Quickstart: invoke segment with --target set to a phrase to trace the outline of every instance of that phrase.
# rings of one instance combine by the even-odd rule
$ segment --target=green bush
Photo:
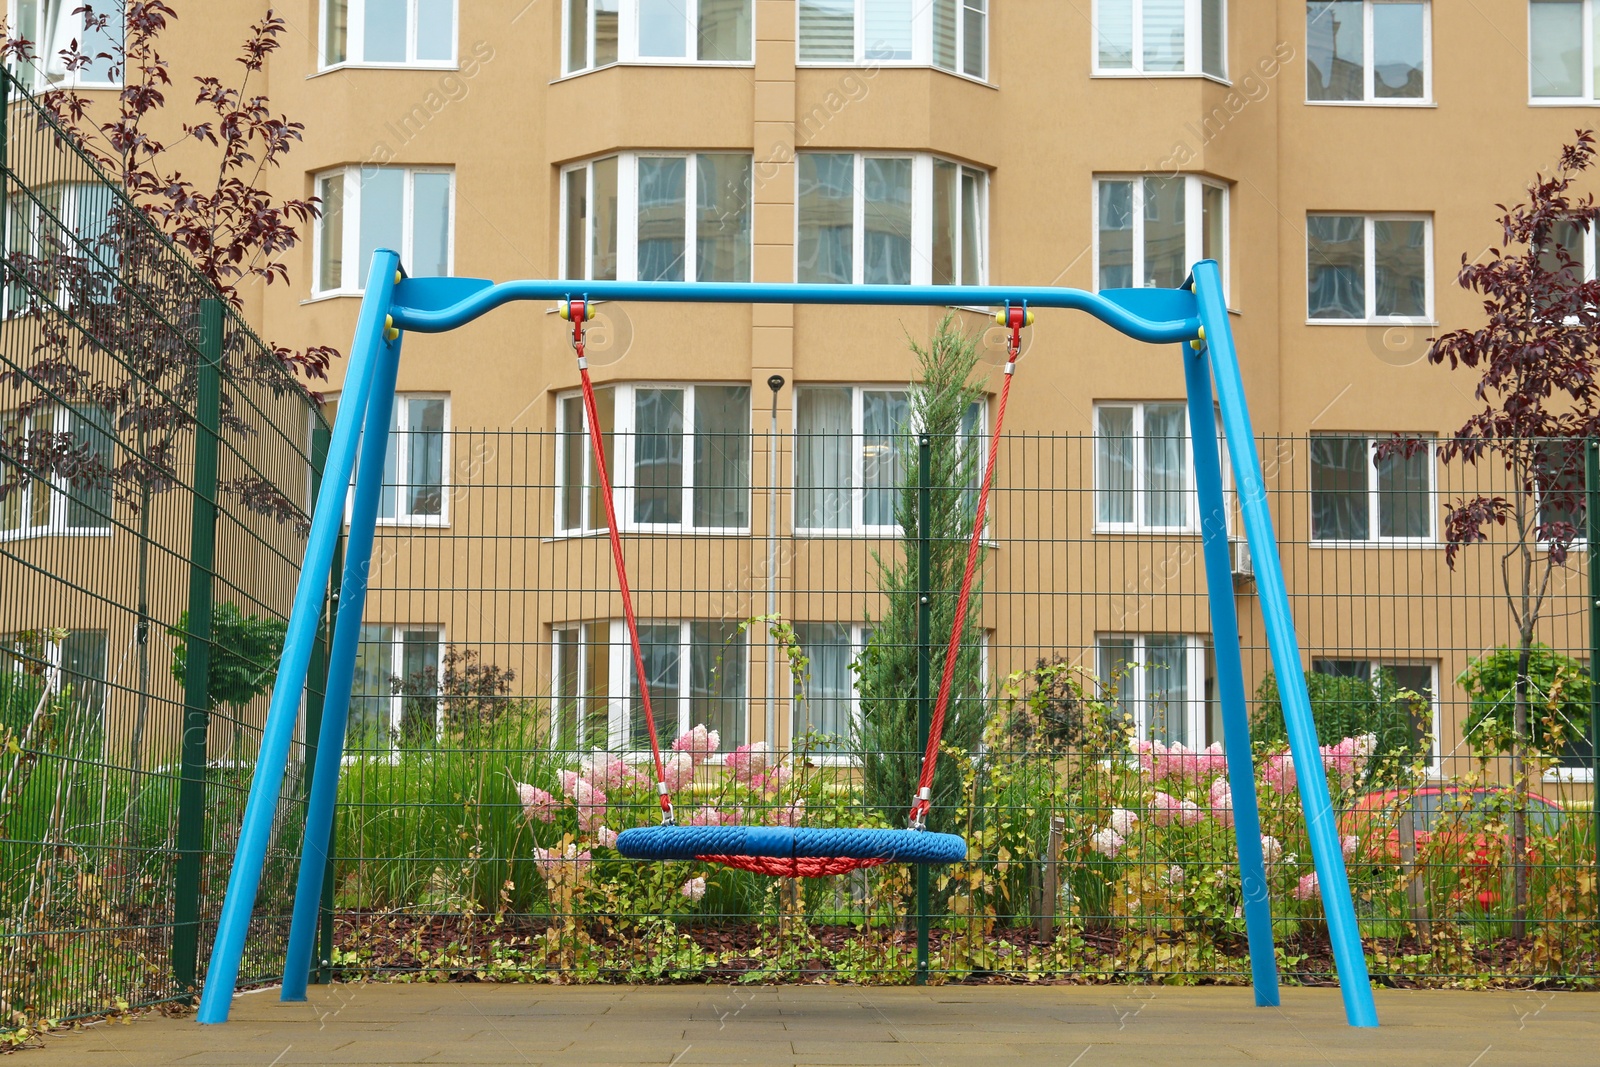
[[[1307,691],[1320,744],[1328,745],[1344,738],[1373,734],[1377,743],[1366,770],[1367,783],[1397,777],[1426,755],[1431,727],[1431,706],[1427,696],[1397,687],[1391,671],[1379,668],[1374,680],[1317,673],[1306,674]],[[1258,688],[1251,732],[1256,741],[1272,745],[1286,743],[1287,736],[1276,678],[1270,670]]]
[[[1564,742],[1587,735],[1589,729],[1591,680],[1588,670],[1577,660],[1558,653],[1546,645],[1536,643],[1531,647],[1528,669],[1528,735],[1535,750],[1551,754],[1559,752]],[[1509,752],[1513,739],[1513,720],[1519,649],[1504,646],[1473,661],[1457,680],[1470,697],[1471,709],[1467,721],[1467,736],[1477,751],[1491,753]]]

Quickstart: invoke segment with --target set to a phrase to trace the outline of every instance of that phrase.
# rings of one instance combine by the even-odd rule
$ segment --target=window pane
[[[983,202],[981,194],[982,176],[973,172],[964,170],[962,174],[962,255],[960,284],[971,285],[984,284],[983,259],[985,248],[983,233]]]
[[[653,712],[662,733],[670,735],[677,727],[681,656],[679,624],[641,624],[638,628],[640,645]],[[629,673],[631,685],[628,747],[633,750],[649,750],[650,740],[636,668],[629,658]]]
[[[1188,638],[1180,635],[1153,635],[1145,638],[1145,711],[1146,737],[1151,740],[1160,740],[1169,745],[1179,743],[1193,747],[1198,739],[1190,737],[1189,714]]]
[[[1096,650],[1096,679],[1105,687],[1116,687],[1116,702],[1126,721],[1137,721],[1137,703],[1142,681],[1135,672],[1136,642],[1132,637],[1111,636],[1098,638]]]
[[[646,58],[687,58],[687,24],[684,9],[687,5],[686,0],[639,0],[639,56]]]
[[[585,650],[584,687],[586,714],[583,730],[586,745],[592,748],[609,743],[609,721],[610,713],[609,690],[611,648],[607,624],[587,624],[582,629],[588,640]]]
[[[409,401],[407,509],[414,516],[442,516],[443,458],[445,438],[444,414],[445,400],[436,399],[413,399]]]
[[[1372,661],[1357,659],[1313,659],[1312,672],[1333,677],[1358,679],[1371,682]]]
[[[1109,70],[1131,70],[1133,66],[1133,0],[1099,0],[1096,8],[1099,68]]]
[[[22,528],[25,509],[25,498],[31,488],[29,482],[20,470],[26,446],[22,417],[16,411],[0,412],[0,452],[0,485],[9,485],[14,477],[18,479],[17,484],[9,488],[0,499],[0,531],[15,532]],[[6,468],[19,467],[16,474]]]
[[[636,420],[634,473],[635,495],[634,520],[641,523],[682,523],[684,392],[680,389],[636,389]]]
[[[318,220],[319,236],[317,290],[322,291],[338,289],[342,286],[343,266],[344,174],[325,175],[318,180],[318,196],[321,201],[322,217]]]
[[[403,63],[406,59],[407,0],[364,0],[365,24],[362,60],[371,63],[386,62]]]
[[[796,623],[796,637],[809,664],[800,690],[802,698],[793,705],[792,737],[798,742],[805,734],[823,735],[830,740],[816,745],[816,751],[839,752],[845,749],[851,726],[850,711],[854,688],[854,677],[851,667],[854,656],[849,626],[841,623]]]
[[[60,646],[62,685],[71,687],[70,708],[90,729],[90,737],[99,736],[105,707],[105,686],[107,675],[107,634],[101,630],[78,630],[67,633]],[[271,669],[272,664],[258,664],[263,671]]]
[[[565,208],[564,214],[566,231],[564,250],[563,277],[571,279],[585,278],[587,269],[585,250],[587,246],[587,230],[588,168],[580,167],[567,172],[564,185]]]
[[[1374,94],[1377,98],[1402,99],[1422,99],[1424,94],[1424,25],[1426,6],[1422,3],[1378,3],[1373,6]]]
[[[1181,72],[1185,66],[1184,20],[1185,0],[1143,0],[1143,70],[1151,72]]]
[[[912,161],[908,159],[869,159],[864,160],[864,283],[869,284],[909,284],[911,280],[912,209]]]
[[[932,268],[931,272],[932,284],[956,284],[957,221],[959,214],[959,165],[936,159],[933,165]]]
[[[417,28],[417,58],[422,61],[445,62],[455,59],[454,22],[456,0],[417,0],[418,23]]]
[[[451,175],[447,173],[426,172],[415,174],[413,194],[413,237],[410,269],[415,277],[445,276],[450,273],[450,243]]]
[[[1359,216],[1337,216],[1316,215],[1307,217],[1308,251],[1308,317],[1314,319],[1360,319],[1366,317],[1364,229],[1364,219]]]
[[[393,627],[385,624],[362,624],[357,651],[350,709],[350,733],[352,747],[387,748],[390,740],[392,702],[390,680],[393,675]]]
[[[1098,217],[1099,285],[1100,289],[1129,288],[1134,285],[1133,236],[1133,183],[1129,181],[1103,181],[1098,184]]]
[[[933,42],[932,52],[934,65],[939,68],[952,71],[956,69],[956,56],[957,10],[963,0],[932,0]]]
[[[849,154],[800,153],[798,157],[798,282],[850,284],[853,280],[854,157]]]
[[[1226,266],[1224,262],[1226,214],[1225,205],[1226,191],[1218,186],[1202,184],[1202,258],[1216,260],[1222,269],[1222,276],[1226,278]]]
[[[567,28],[568,38],[567,71],[582,70],[588,66],[588,0],[567,0]]]
[[[1311,442],[1312,537],[1316,540],[1366,540],[1369,536],[1369,472],[1371,465],[1371,450],[1365,438],[1315,437]]]
[[[1133,409],[1126,407],[1102,407],[1097,410],[1096,455],[1096,484],[1097,522],[1104,524],[1132,524],[1134,517],[1134,464]]]
[[[104,30],[89,29],[86,14],[73,14],[74,10],[85,6],[85,0],[59,0],[57,5],[61,29],[57,35],[58,45],[46,61],[52,63],[59,62],[53,58],[61,49],[69,47],[72,40],[79,41],[78,49],[90,61],[74,75],[83,84],[110,84],[112,80],[112,67],[119,64],[124,38],[124,19],[113,14]],[[103,3],[91,5],[99,15],[115,10],[115,5]],[[101,58],[108,55],[113,58]]]
[[[697,281],[749,282],[751,275],[753,173],[751,156],[743,154],[700,154],[697,163]]]
[[[1561,275],[1557,283],[1568,288],[1580,284],[1583,280],[1584,232],[1570,220],[1558,219],[1552,228],[1549,239],[1541,250],[1540,267],[1548,273]],[[1557,251],[1558,248],[1566,253],[1565,263]]]
[[[592,202],[591,278],[598,280],[615,280],[617,276],[618,219],[617,156],[594,161],[590,168],[592,172]]]
[[[616,62],[618,58],[619,18],[619,7],[621,0],[591,0],[594,10],[594,62],[597,66]]]
[[[615,475],[615,388],[595,389],[595,404],[600,425],[606,469],[614,481]],[[587,461],[589,472],[588,528],[592,530],[605,530],[609,528],[605,507],[605,500],[598,471],[591,460]],[[587,447],[592,454],[592,444]]]
[[[796,409],[796,525],[808,529],[849,529],[852,524],[852,452],[851,393],[848,388],[805,387],[797,390]]]
[[[556,527],[561,530],[579,529],[582,524],[582,505],[587,459],[591,446],[584,431],[582,397],[570,396],[561,399],[561,439],[562,455],[560,481],[559,509]]]
[[[965,0],[963,32],[963,53],[962,72],[974,78],[986,78],[987,38],[987,0]]]
[[[854,16],[855,0],[799,0],[798,25],[798,59],[803,62],[850,62],[854,60]]]
[[[725,748],[729,749],[745,743],[748,706],[746,702],[746,640],[737,622],[707,621],[690,623],[690,661],[689,726],[701,724],[720,732]]]
[[[638,276],[641,281],[684,281],[684,260],[686,249],[686,183],[687,161],[680,157],[639,157],[638,162]]]
[[[1426,280],[1426,223],[1422,220],[1378,220],[1374,224],[1376,302],[1375,313],[1380,316],[1390,315],[1413,317],[1425,317],[1427,305]]]
[[[360,193],[358,287],[364,288],[373,253],[379,248],[389,248],[397,251],[403,248],[403,199],[406,174],[403,168],[365,168],[361,174]]]
[[[1226,77],[1227,65],[1226,58],[1227,44],[1225,33],[1225,0],[1201,0],[1202,68],[1204,73],[1220,78]]]
[[[1144,178],[1144,286],[1176,289],[1188,275],[1186,236],[1186,178]]]
[[[749,523],[747,506],[750,474],[750,390],[748,386],[698,386],[695,390],[693,507],[693,524],[697,527],[744,527]]]
[[[1179,527],[1187,525],[1185,485],[1188,463],[1185,427],[1185,406],[1180,404],[1150,404],[1144,408],[1144,524],[1153,527]]]
[[[1409,457],[1402,451],[1395,451],[1377,461],[1379,533],[1380,537],[1419,538],[1430,536],[1432,511],[1429,489],[1431,456],[1431,448],[1419,448]]]
[[[70,408],[68,426],[75,454],[82,459],[84,466],[79,475],[68,480],[67,524],[69,528],[107,530],[111,527],[112,499],[111,471],[115,463],[115,443],[111,420],[105,409],[98,407]]]
[[[732,62],[748,62],[752,57],[752,0],[699,0],[698,58],[703,61]]]
[[[1307,99],[1315,101],[1358,101],[1364,99],[1365,46],[1363,4],[1360,0],[1318,0],[1307,4]]]
[[[345,62],[347,57],[348,0],[325,0],[322,39],[322,59],[324,66]]]
[[[865,390],[863,394],[863,434],[862,438],[863,484],[863,521],[866,526],[889,526],[895,523],[895,503],[898,491],[904,480],[904,435],[909,424],[910,408],[908,395],[900,391]]]
[[[377,518],[392,520],[400,517],[398,513],[400,494],[399,450],[402,443],[402,408],[405,403],[404,398],[397,396],[391,409],[390,432],[386,448]],[[359,458],[356,466],[359,472]]]
[[[406,629],[401,634],[401,679],[402,683],[400,739],[402,745],[414,745],[434,740],[438,730],[440,710],[437,695],[439,684],[439,633],[430,629]]]
[[[554,630],[552,677],[554,691],[552,695],[555,706],[555,744],[558,749],[570,752],[580,750],[583,742],[578,731],[582,694],[582,681],[579,645],[580,628]]]
[[[1537,520],[1542,524],[1569,524],[1576,528],[1577,537],[1585,537],[1586,496],[1585,491],[1585,463],[1581,441],[1543,441],[1536,451],[1537,462],[1533,470],[1539,507]],[[1559,531],[1547,530],[1540,533],[1541,538],[1560,537]]]
[[[1570,0],[1533,0],[1530,4],[1530,80],[1532,97],[1579,97],[1583,91],[1582,67],[1583,51],[1581,4]]]
[[[909,61],[912,57],[912,0],[865,0],[865,58],[870,60],[889,61]]]

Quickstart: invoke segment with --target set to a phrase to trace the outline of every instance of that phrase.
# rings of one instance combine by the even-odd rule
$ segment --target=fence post
[[[916,684],[918,716],[918,751],[925,754],[931,725],[930,689],[931,583],[931,442],[927,433],[921,433],[918,441],[917,556],[917,585],[918,605],[916,629],[918,654]],[[926,984],[929,963],[929,872],[926,864],[918,864],[916,874],[916,959],[915,984]]]
[[[1590,438],[1585,441],[1586,465],[1585,474],[1587,559],[1590,603],[1590,637],[1589,666],[1591,684],[1589,738],[1591,745],[1591,831],[1595,849],[1594,861],[1597,884],[1600,884],[1600,688],[1593,684],[1595,673],[1600,664],[1600,566],[1596,566],[1596,553],[1600,551],[1600,439]],[[1600,913],[1594,917],[1600,922]]]
[[[1050,819],[1046,853],[1044,860],[1042,900],[1038,921],[1038,937],[1045,944],[1053,943],[1057,903],[1059,895],[1059,856],[1064,834],[1065,821],[1063,816],[1052,815]]]
[[[195,447],[192,492],[192,523],[184,695],[185,708],[176,832],[177,864],[175,875],[171,962],[176,986],[189,994],[195,990],[199,941],[201,875],[206,817],[205,789],[209,716],[209,662],[211,654],[218,457],[218,426],[220,418],[223,311],[220,299],[201,300],[197,376]]]
[[[8,148],[9,136],[9,126],[8,121],[10,78],[9,71],[0,68],[0,172],[7,172],[9,164]],[[7,215],[9,193],[0,182],[0,244],[8,240]]]

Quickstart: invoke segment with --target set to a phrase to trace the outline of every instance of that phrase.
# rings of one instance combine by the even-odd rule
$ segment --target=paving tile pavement
[[[139,1017],[127,1025],[99,1025],[47,1038],[45,1048],[25,1054],[24,1064],[108,1067],[285,1067],[315,1063],[361,1067],[470,1063],[485,1067],[681,1067],[696,1065],[997,1067],[1006,1064],[1088,1067],[1259,1064],[1412,1067],[1590,1067],[1600,1062],[1600,998],[1586,993],[1378,991],[1381,1029],[1360,1031],[1345,1027],[1338,993],[1330,989],[1286,989],[1277,1008],[1255,1008],[1248,990],[1239,988],[999,987],[872,988],[833,986],[731,987],[591,987],[355,984],[313,988],[304,1004],[282,1004],[274,989],[240,996],[227,1026],[201,1027],[190,1018]]]

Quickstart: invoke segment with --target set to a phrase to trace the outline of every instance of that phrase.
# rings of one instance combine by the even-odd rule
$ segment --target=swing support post
[[[1376,1027],[1376,1012],[1319,746],[1217,263],[1201,260],[1183,288],[1088,291],[1051,287],[835,285],[528,280],[500,283],[468,278],[403,279],[396,252],[380,249],[374,256],[326,462],[327,491],[318,494],[286,639],[198,1013],[200,1023],[226,1022],[276,814],[296,718],[344,518],[345,492],[362,452],[334,635],[285,975],[283,1000],[304,999],[325,876],[352,683],[402,331],[436,333],[455,329],[508,302],[554,301],[572,315],[582,379],[589,390],[581,328],[591,302],[606,301],[1004,308],[1002,323],[1012,325],[1011,355],[979,507],[980,521],[997,454],[999,427],[1030,309],[1079,309],[1137,341],[1182,345],[1202,520],[1202,536],[1246,925],[1257,1005],[1277,1004],[1278,984],[1248,725],[1237,608],[1234,602],[1219,448],[1213,425],[1213,385],[1237,492],[1240,516],[1255,563],[1257,594],[1268,637],[1348,1023]],[[666,825],[625,830],[616,845],[626,855],[651,859],[706,859],[773,874],[824,875],[885,862],[917,863],[917,982],[926,981],[929,965],[928,862],[958,862],[968,854],[962,838],[921,829],[930,795],[921,785],[908,830],[672,826],[664,783],[660,790]],[[925,760],[941,709],[931,710],[930,442],[920,438],[918,475],[918,725]],[[611,535],[623,603],[633,616],[614,520]],[[964,587],[980,550],[973,539]],[[960,646],[958,625],[946,658]]]

